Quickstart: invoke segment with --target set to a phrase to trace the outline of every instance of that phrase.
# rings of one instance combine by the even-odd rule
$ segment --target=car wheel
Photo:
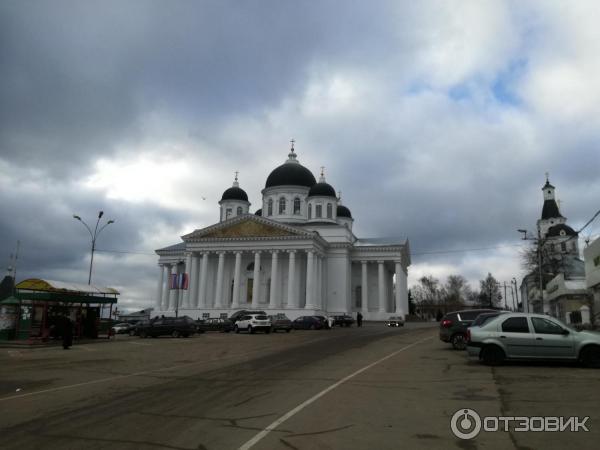
[[[180,337],[180,332],[178,330],[174,330],[171,335],[172,335],[173,338],[177,338]]]
[[[581,353],[580,360],[585,367],[600,368],[600,347],[596,346],[588,346],[583,349]]]
[[[253,334],[254,334],[254,330],[253,330],[252,326],[249,325],[247,328],[248,333]]]
[[[239,333],[239,331],[240,331],[238,326],[236,324],[234,328],[235,333]]]
[[[129,332],[130,337],[131,336],[135,336],[135,330],[134,332],[133,330]]]
[[[139,334],[140,338],[147,338],[147,333],[145,331],[141,331]]]
[[[286,333],[289,333],[291,330],[292,329],[286,329]]]
[[[184,336],[182,337],[186,338],[189,338],[190,335],[187,333],[182,335]]]
[[[268,334],[270,334],[271,330],[272,329],[268,328],[266,330],[265,328],[265,333]]]
[[[458,333],[452,336],[451,341],[453,348],[457,350],[464,350],[466,347],[466,336],[463,334]]]
[[[495,366],[501,365],[505,359],[505,355],[502,349],[495,345],[488,345],[481,350],[481,354],[480,356],[483,361],[486,365]]]
[[[314,324],[312,324],[309,329],[311,330],[315,330],[316,328]]]

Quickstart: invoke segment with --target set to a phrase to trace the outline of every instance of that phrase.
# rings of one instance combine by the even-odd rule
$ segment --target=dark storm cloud
[[[157,110],[165,110],[184,123],[195,123],[196,132],[209,137],[215,125],[226,116],[255,112],[278,103],[282,97],[301,89],[311,63],[335,57],[339,61],[361,59],[366,55],[349,43],[357,29],[369,35],[381,27],[382,16],[370,7],[355,5],[359,10],[339,9],[337,2],[322,2],[317,9],[306,8],[294,2],[112,2],[48,1],[2,3],[0,15],[0,157],[20,163],[37,162],[53,176],[61,176],[94,161],[99,155],[111,153],[119,142],[126,140],[134,146],[140,134],[140,118]]]

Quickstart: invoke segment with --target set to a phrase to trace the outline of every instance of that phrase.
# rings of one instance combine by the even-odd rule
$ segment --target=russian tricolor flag
[[[189,286],[189,275],[186,273],[182,273],[180,274],[171,274],[170,285],[170,289],[180,289],[187,290]]]

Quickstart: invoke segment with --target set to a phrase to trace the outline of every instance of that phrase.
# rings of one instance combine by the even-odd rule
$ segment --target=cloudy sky
[[[355,218],[355,233],[360,237],[408,236],[412,251],[409,285],[426,273],[443,279],[449,274],[464,274],[474,285],[490,271],[502,282],[521,275],[519,228],[534,229],[542,207],[541,187],[548,171],[570,225],[578,230],[600,207],[600,58],[600,28],[597,24],[597,2],[507,1],[222,1],[39,1],[0,2],[0,262],[8,266],[18,239],[21,243],[17,279],[32,277],[87,283],[90,238],[83,226],[71,217],[75,213],[93,225],[99,209],[116,222],[101,233],[94,265],[94,283],[118,287],[123,309],[152,305],[158,273],[155,249],[178,242],[179,236],[218,221],[218,200],[239,169],[241,187],[247,191],[255,211],[268,173],[287,158],[290,138],[295,138],[299,160],[317,175],[321,165]],[[585,230],[583,238],[600,234],[600,222]]]

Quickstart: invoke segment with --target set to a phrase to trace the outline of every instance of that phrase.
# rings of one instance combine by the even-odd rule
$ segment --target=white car
[[[241,331],[246,331],[252,334],[256,331],[262,331],[268,334],[271,330],[271,321],[267,315],[261,314],[250,314],[242,316],[239,320],[237,320],[234,326],[234,330],[237,334]]]

